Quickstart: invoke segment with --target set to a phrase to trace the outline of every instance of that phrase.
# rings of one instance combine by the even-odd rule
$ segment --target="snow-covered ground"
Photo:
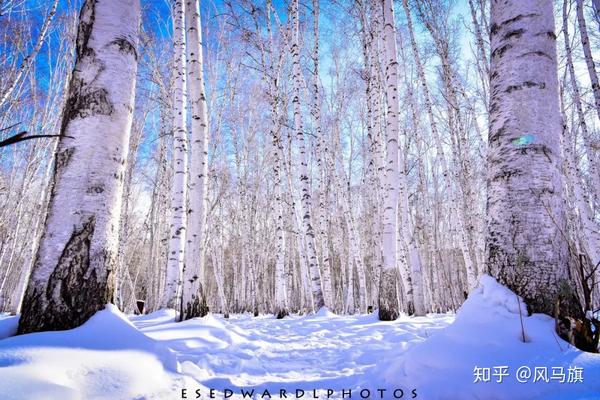
[[[0,399],[176,399],[243,398],[242,391],[255,393],[251,398],[294,398],[313,399],[316,393],[320,399],[392,399],[396,398],[443,399],[600,399],[600,356],[578,352],[553,334],[551,319],[538,315],[523,318],[527,342],[522,342],[517,297],[490,278],[484,278],[481,287],[473,293],[454,319],[454,315],[432,315],[416,318],[404,317],[394,322],[379,322],[374,315],[338,316],[325,312],[315,315],[277,320],[270,316],[233,315],[228,321],[218,314],[180,323],[174,323],[174,311],[162,311],[143,316],[125,316],[112,306],[97,314],[82,327],[70,331],[38,333],[0,340]],[[3,315],[0,319],[0,337],[7,337],[16,330],[16,318]],[[522,366],[530,368],[533,373],[525,384],[517,381],[517,369]],[[533,384],[535,373],[546,367],[549,383],[540,378]],[[580,371],[584,382],[568,382],[577,378]],[[473,382],[487,379],[485,368],[489,368],[489,382]],[[561,367],[566,381],[559,382]],[[499,372],[507,373],[498,384]]]

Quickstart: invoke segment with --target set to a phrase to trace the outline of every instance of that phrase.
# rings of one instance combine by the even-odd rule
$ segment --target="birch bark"
[[[208,200],[207,194],[208,160],[208,120],[207,105],[204,85],[202,36],[199,4],[199,0],[187,0],[185,9],[187,64],[187,84],[192,113],[191,122],[190,159],[188,177],[188,200],[187,223],[182,295],[181,320],[205,316],[208,311],[202,285],[205,254],[203,247],[206,228],[206,216]]]
[[[560,288],[569,283],[568,245],[562,233],[566,225],[562,201],[560,141],[562,121],[559,111],[556,42],[552,2],[543,1],[523,2],[516,0],[491,3],[491,72],[490,131],[488,161],[488,213],[486,247],[487,267],[492,274],[523,298],[532,311],[553,315]],[[566,301],[565,306],[576,306]]]
[[[583,0],[576,0],[576,7],[577,17],[583,50],[587,68],[591,83],[598,117],[600,118],[600,84],[592,54],[588,33],[583,10]]]
[[[398,294],[396,290],[396,284],[398,277],[397,252],[398,218],[398,210],[399,148],[398,144],[399,124],[398,73],[397,48],[395,34],[393,0],[382,0],[384,23],[383,41],[385,46],[386,98],[387,104],[386,149],[385,186],[382,241],[383,245],[383,255],[382,259],[383,269],[380,283],[379,304],[379,320],[395,320],[399,315],[399,309]],[[409,300],[412,292],[410,288],[407,292]],[[406,281],[407,277],[403,277],[405,286],[409,287]],[[412,304],[408,304],[409,310],[412,308]]]
[[[188,144],[186,128],[186,65],[185,42],[185,5],[184,0],[174,0],[173,4],[174,48],[174,61],[172,82],[173,86],[172,94],[173,142],[173,179],[171,189],[171,215],[169,247],[165,283],[165,288],[161,305],[164,308],[172,308],[180,311],[181,302],[182,276],[184,263],[186,231],[187,227],[187,206],[188,156]]]
[[[294,92],[293,96],[294,120],[294,128],[298,143],[300,163],[300,179],[302,222],[302,226],[304,231],[306,250],[306,259],[308,266],[311,282],[311,289],[314,300],[315,309],[318,310],[325,306],[321,283],[321,279],[311,212],[312,204],[311,192],[309,182],[307,154],[305,135],[303,131],[300,98],[302,81],[300,63],[300,43],[299,38],[300,34],[299,21],[299,0],[293,0],[292,4],[293,34],[293,40],[291,48],[293,68],[293,82]]]
[[[34,48],[23,60],[16,74],[9,85],[0,96],[0,108],[6,103],[25,74],[27,73],[40,50],[46,38],[49,28],[54,16],[56,13],[59,1],[58,0],[54,0],[47,17],[46,17],[38,35]]]
[[[140,19],[140,6],[138,0],[86,0],[81,10],[77,43],[77,59],[69,89],[69,95],[64,112],[44,233],[38,251],[24,299],[18,332],[25,333],[37,331],[69,329],[80,325],[106,304],[113,300],[114,276],[117,266],[119,221],[124,172],[132,118],[137,67],[137,50]]]
[[[325,303],[329,308],[333,307],[333,300],[331,276],[331,257],[329,246],[328,226],[327,215],[330,211],[328,207],[329,202],[326,178],[326,160],[329,156],[327,144],[321,126],[321,107],[320,86],[319,63],[319,32],[320,0],[313,0],[313,26],[314,44],[312,56],[313,66],[312,84],[313,88],[313,99],[311,111],[317,139],[316,147],[318,187],[319,192],[318,203],[318,237],[321,243],[322,262],[321,266],[323,295]]]

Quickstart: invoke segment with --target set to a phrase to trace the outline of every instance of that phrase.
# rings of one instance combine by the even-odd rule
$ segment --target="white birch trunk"
[[[565,40],[565,50],[567,61],[567,68],[573,94],[573,99],[577,113],[580,130],[584,140],[584,148],[587,158],[589,179],[591,184],[592,192],[597,198],[600,193],[600,161],[596,155],[593,144],[591,142],[591,136],[585,120],[585,115],[583,107],[574,67],[568,27],[568,19],[567,2],[563,1],[563,33]],[[594,68],[592,60],[592,70]]]
[[[39,248],[26,292],[19,324],[19,333],[47,330],[69,329],[80,325],[107,303],[113,301],[114,275],[117,267],[119,222],[123,180],[132,121],[137,65],[137,51],[140,16],[140,6],[138,0],[87,0],[81,9],[77,46],[77,59],[69,89],[69,95],[63,115],[60,140],[55,161],[55,171],[43,236]]]
[[[577,17],[583,50],[589,77],[591,82],[592,90],[594,97],[598,117],[600,118],[600,84],[592,54],[587,28],[583,11],[583,0],[576,0],[576,5]]]
[[[38,35],[36,42],[32,51],[23,60],[20,66],[8,87],[4,90],[0,96],[0,108],[6,103],[18,85],[25,74],[27,73],[43,45],[53,18],[56,13],[59,1],[58,0],[54,0],[47,17],[46,17]]]
[[[169,247],[166,272],[165,287],[161,307],[166,308],[172,308],[179,311],[181,304],[182,275],[184,262],[187,221],[187,178],[188,168],[186,119],[186,65],[185,42],[185,5],[184,0],[174,0],[173,6],[174,46],[174,61],[172,82],[173,142],[173,179],[171,189],[171,215]]]
[[[303,131],[300,100],[302,80],[300,64],[299,21],[299,13],[298,6],[299,0],[293,0],[292,4],[293,36],[293,41],[291,49],[293,68],[293,82],[294,92],[292,101],[294,110],[294,130],[298,141],[300,169],[300,180],[302,220],[303,233],[305,237],[306,255],[311,282],[311,289],[316,311],[325,306],[321,282],[318,258],[317,255],[315,237],[311,213],[312,203],[311,190],[310,190],[306,150],[305,136]]]
[[[443,176],[442,177],[447,195],[450,197],[449,202],[450,214],[456,216],[458,227],[459,241],[465,264],[465,268],[467,273],[468,285],[469,291],[477,286],[477,272],[471,257],[470,251],[467,242],[467,233],[465,229],[465,225],[463,211],[457,205],[458,198],[452,193],[451,182],[451,173],[442,143],[442,138],[439,132],[433,109],[430,93],[420,56],[417,46],[410,11],[407,0],[403,0],[403,6],[407,19],[413,56],[423,91],[424,100],[436,148],[437,157],[440,162]]]
[[[182,320],[204,316],[208,311],[202,285],[203,278],[202,273],[205,254],[203,247],[206,228],[206,216],[208,201],[207,193],[208,161],[208,118],[203,69],[203,59],[202,38],[199,1],[195,0],[187,0],[185,12],[187,61],[187,82],[192,114],[191,121],[190,156],[188,179],[189,186],[188,193],[188,202],[187,223],[182,295]]]
[[[383,255],[382,259],[383,269],[380,283],[379,304],[379,319],[384,320],[395,320],[399,315],[398,294],[395,289],[398,275],[397,254],[399,182],[399,147],[398,143],[399,127],[398,69],[396,35],[393,4],[393,0],[382,0],[384,23],[383,41],[385,48],[386,98],[387,106],[385,185],[382,240],[383,244]],[[409,281],[409,276],[403,275],[402,282],[408,298],[408,309],[412,309],[412,292]]]
[[[488,160],[488,213],[486,247],[487,268],[501,282],[523,297],[532,312],[540,312],[554,315],[555,307],[561,285],[569,282],[567,241],[562,235],[566,228],[562,199],[560,140],[562,123],[558,100],[557,60],[552,2],[508,0],[502,3],[492,1],[491,70],[490,134]]]
[[[317,137],[316,147],[318,187],[319,192],[318,203],[318,237],[321,244],[322,262],[321,266],[323,295],[325,304],[333,308],[333,299],[331,275],[331,257],[329,247],[328,222],[327,215],[330,212],[326,178],[326,160],[329,156],[326,139],[325,141],[321,126],[321,106],[320,91],[319,68],[319,30],[320,0],[313,0],[313,23],[314,45],[312,57],[314,70],[312,75],[313,95],[313,101],[311,111]]]

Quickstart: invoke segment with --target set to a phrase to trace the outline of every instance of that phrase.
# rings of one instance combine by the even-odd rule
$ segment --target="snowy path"
[[[289,399],[314,400],[313,389],[321,399],[394,399],[394,389],[404,390],[402,399],[412,399],[412,389],[418,389],[419,400],[600,400],[600,354],[583,353],[556,337],[553,318],[540,314],[526,315],[517,296],[488,277],[481,279],[481,286],[473,291],[456,315],[431,315],[415,318],[403,317],[393,322],[380,322],[375,315],[337,316],[332,314],[288,317],[280,321],[268,316],[233,315],[230,320],[216,314],[175,324],[173,310],[164,310],[145,316],[125,316],[113,305],[109,305],[80,327],[67,331],[45,332],[11,337],[16,331],[17,318],[0,314],[0,399],[91,400],[250,399],[280,399],[284,389]],[[492,375],[486,382],[474,382],[475,367],[495,370],[496,366],[506,366],[502,382]],[[563,370],[566,380],[543,379],[543,375],[531,375],[520,382],[517,370],[549,371],[556,379]],[[579,369],[581,379],[569,378],[573,369]],[[523,326],[529,341],[520,340]],[[296,397],[298,388],[307,394]],[[242,390],[255,395],[242,397]],[[378,389],[387,390],[382,396]]]
[[[254,389],[261,394],[265,389],[272,393],[280,393],[281,388],[291,393],[297,389],[309,391],[316,389],[331,389],[336,391],[365,388],[375,391],[383,386],[380,381],[379,374],[383,359],[402,352],[412,345],[422,341],[438,330],[444,328],[454,320],[453,315],[431,315],[426,318],[405,318],[392,323],[376,321],[376,315],[348,316],[336,316],[331,314],[326,316],[291,317],[279,321],[268,315],[254,318],[249,315],[235,315],[228,321],[219,315],[178,323],[165,323],[166,315],[156,315],[134,318],[133,322],[143,333],[159,341],[175,352],[182,373],[186,375],[186,386],[191,394],[197,389],[208,396],[208,387],[220,391],[229,388],[236,394],[241,389]]]

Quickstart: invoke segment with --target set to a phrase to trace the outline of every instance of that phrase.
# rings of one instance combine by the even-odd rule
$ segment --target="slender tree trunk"
[[[187,0],[185,12],[186,30],[187,66],[187,82],[192,112],[191,119],[191,129],[190,158],[188,178],[189,187],[188,194],[189,200],[188,204],[185,255],[182,295],[181,320],[205,316],[208,311],[202,285],[202,275],[205,252],[203,248],[206,228],[206,213],[208,201],[207,193],[208,159],[208,119],[206,98],[204,86],[202,36],[199,4],[198,0]]]
[[[316,249],[316,244],[311,212],[312,204],[312,199],[309,181],[308,166],[306,144],[305,136],[303,131],[300,100],[302,80],[300,64],[299,19],[299,0],[292,0],[293,41],[291,47],[293,70],[293,86],[294,130],[298,141],[300,164],[300,183],[301,195],[302,227],[304,231],[306,251],[306,256],[311,282],[311,289],[316,311],[325,306],[321,282],[319,264]]]
[[[591,142],[591,137],[585,119],[585,115],[575,72],[572,56],[572,52],[568,28],[568,0],[563,0],[563,33],[565,40],[565,50],[567,61],[567,68],[570,79],[573,95],[573,99],[577,113],[580,130],[584,140],[585,153],[587,157],[588,165],[589,178],[592,188],[594,194],[600,193],[600,162],[597,158]]]
[[[599,26],[600,29],[600,0],[592,0],[592,3],[594,14],[595,19]]]
[[[397,254],[398,212],[399,147],[398,145],[399,125],[398,72],[396,34],[393,4],[393,0],[382,0],[384,23],[384,34],[383,39],[385,47],[386,83],[387,120],[386,135],[386,163],[384,204],[383,217],[383,270],[380,284],[379,303],[379,319],[388,321],[396,319],[399,315],[398,293],[396,291],[396,284],[398,276]],[[409,298],[408,310],[412,309],[411,299],[412,291],[408,282],[409,277],[403,276],[403,282]]]
[[[68,329],[81,325],[96,312],[113,300],[114,276],[117,266],[119,221],[124,172],[131,125],[137,67],[137,53],[140,6],[138,0],[87,0],[81,9],[77,46],[77,59],[70,85],[67,104],[63,113],[63,120],[55,164],[54,177],[44,232],[26,292],[18,329],[19,333]],[[115,25],[114,14],[119,14],[119,23]]]
[[[173,86],[172,98],[173,136],[173,179],[171,189],[171,218],[169,247],[166,274],[165,287],[161,307],[180,310],[181,300],[182,277],[184,262],[187,222],[187,204],[188,158],[187,151],[188,145],[186,127],[186,65],[185,42],[185,5],[184,0],[174,0],[173,6],[174,46],[174,61],[172,82]]]
[[[577,17],[583,50],[586,63],[591,83],[598,117],[600,118],[600,84],[592,55],[583,9],[583,0],[576,0],[576,5]]]
[[[23,60],[16,74],[9,85],[0,96],[0,108],[6,103],[23,77],[27,72],[34,61],[44,42],[49,28],[54,16],[56,13],[59,1],[58,0],[54,0],[49,13],[45,19],[39,33],[33,49]]]
[[[460,197],[452,192],[451,179],[451,172],[446,153],[442,144],[442,138],[439,132],[433,110],[433,106],[428,85],[423,66],[418,50],[413,27],[411,15],[407,0],[403,0],[403,6],[407,19],[413,56],[417,68],[417,72],[422,85],[425,104],[428,115],[435,144],[437,156],[441,166],[444,184],[449,201],[450,214],[455,215],[458,227],[458,232],[459,242],[465,265],[467,276],[469,290],[474,288],[477,283],[477,273],[476,268],[473,262],[468,244],[468,233],[466,230],[466,221],[467,217],[464,212],[464,209],[459,206]],[[443,66],[445,81],[447,92],[452,82],[448,82],[448,69],[447,62],[443,61]],[[449,110],[450,114],[454,112],[454,108],[450,105]],[[429,28],[433,36],[436,34],[430,26]],[[444,54],[440,54],[440,58],[444,59]]]
[[[318,187],[319,192],[318,203],[318,237],[321,243],[322,262],[321,266],[322,276],[323,297],[326,305],[333,308],[333,300],[331,276],[331,258],[329,247],[328,225],[327,215],[330,211],[328,208],[329,201],[327,196],[326,167],[327,162],[323,159],[329,158],[329,153],[326,141],[324,137],[321,125],[321,107],[319,69],[319,30],[320,0],[313,0],[313,26],[314,44],[312,56],[313,66],[312,84],[313,86],[313,100],[311,110],[317,138],[316,148]]]

